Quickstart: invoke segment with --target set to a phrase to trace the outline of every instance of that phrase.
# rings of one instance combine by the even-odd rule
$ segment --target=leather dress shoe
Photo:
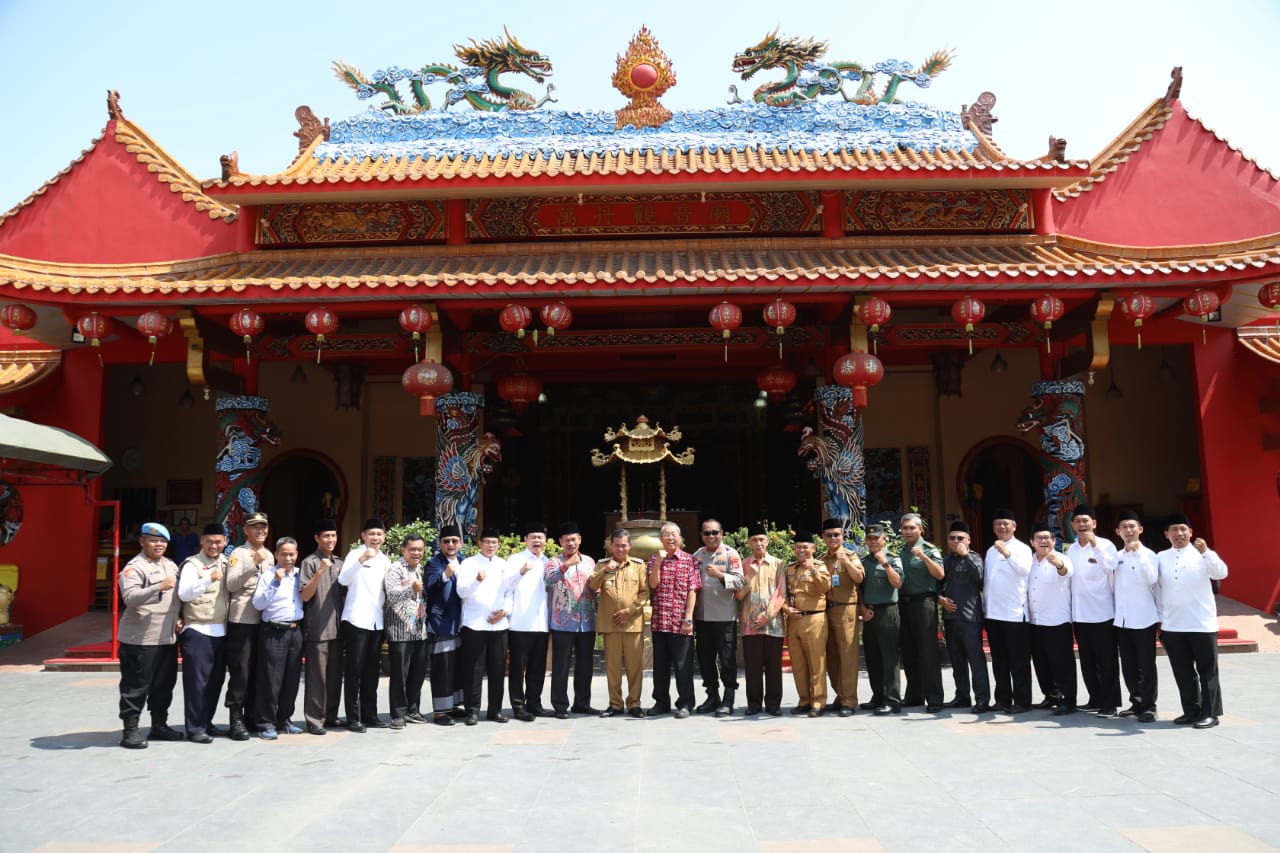
[[[782,715],[782,712],[780,708],[770,708],[765,710],[767,714],[774,717],[778,717]]]
[[[745,712],[746,716],[753,716],[758,715],[761,711],[761,706],[757,705],[748,705]]]
[[[357,733],[366,733],[367,727],[364,723],[357,721],[349,722],[347,727],[350,732]]]
[[[1056,708],[1060,701],[1054,697],[1046,696],[1045,698],[1031,707],[1038,709],[1049,709]]]
[[[368,728],[390,728],[389,723],[383,720],[379,717],[376,716],[366,724]]]
[[[1073,713],[1077,710],[1073,705],[1065,704],[1060,705],[1053,710],[1052,714],[1056,716],[1065,716]]]
[[[306,732],[312,735],[322,736],[328,733],[326,727],[318,726],[312,723],[307,723]]]
[[[564,720],[565,719],[570,719],[571,715],[569,711],[560,710],[554,712],[555,718]]]
[[[790,714],[796,716],[803,716],[808,714],[811,709],[811,706],[805,705],[798,705],[790,710]]]
[[[623,709],[610,706],[607,707],[599,713],[599,717],[604,718],[610,718],[623,713]],[[632,710],[638,710],[637,708]]]
[[[674,719],[685,719],[689,718],[690,714],[689,710],[685,708],[677,708],[673,715]]]
[[[503,724],[509,722],[509,718],[506,715],[499,711],[500,712],[491,712],[486,715],[487,721]]]
[[[974,705],[970,708],[970,712],[974,714],[982,714],[991,712],[992,708],[988,703],[979,703]]]
[[[459,706],[454,708],[448,712],[449,716],[454,719],[463,719],[470,715],[464,707]]]
[[[921,700],[912,698],[914,699],[904,700],[901,704],[901,708],[909,708],[922,707],[925,703]]]
[[[944,707],[951,708],[965,708],[970,707],[969,699],[958,696],[956,698],[944,704]]]
[[[1008,713],[1015,715],[1026,713],[1031,710],[1030,706],[1024,705],[1015,705],[1010,708]]]
[[[1193,725],[1193,729],[1206,729],[1216,727],[1219,725],[1219,718],[1210,716],[1197,721]]]
[[[148,733],[148,739],[152,741],[170,741],[177,742],[184,740],[184,734],[167,725],[167,723],[157,723],[153,722]]]
[[[447,713],[434,714],[431,721],[433,724],[446,727],[455,725],[454,719]]]
[[[860,710],[866,710],[873,711],[880,706],[874,702],[869,701],[862,703],[858,706]]]
[[[1153,711],[1143,711],[1137,714],[1136,718],[1138,722],[1147,723],[1152,723],[1157,721],[1157,714]]]
[[[575,714],[595,716],[599,716],[599,711],[589,705],[576,705],[571,707],[570,711]]]
[[[876,707],[873,711],[874,716],[886,716],[892,714],[894,710],[889,706],[884,705]]]
[[[628,711],[629,716],[636,719],[641,719],[645,716],[645,712],[642,708],[637,706],[638,707],[633,708]]]
[[[644,712],[647,717],[656,717],[665,715],[670,713],[671,708],[664,706],[654,706]]]
[[[837,712],[838,716],[842,718],[853,716],[855,713],[855,709],[845,706],[840,706]]]
[[[213,739],[207,732],[198,732],[200,733],[188,734],[185,738],[192,743],[205,744],[212,743]]]
[[[939,704],[931,704],[925,706],[925,711],[930,714],[935,714],[939,713],[943,710],[944,706]]]
[[[323,726],[327,729],[335,729],[343,726],[337,718],[332,719],[325,719],[323,722]]]
[[[474,726],[478,724],[478,715],[474,713],[467,713],[464,718],[466,726]]]
[[[1175,718],[1172,722],[1176,725],[1190,725],[1197,721],[1198,718],[1185,713]]]
[[[1098,711],[1101,706],[1097,703],[1091,700],[1085,704],[1079,706],[1079,709],[1085,711]]]
[[[1012,714],[1013,710],[1012,706],[997,703],[991,707],[996,713],[1007,714]]]
[[[538,707],[529,707],[528,710],[535,718],[542,717],[550,718],[554,716],[554,712],[540,706]]]
[[[825,713],[838,713],[841,707],[842,707],[839,702],[831,702],[822,707]]]
[[[532,722],[537,718],[527,709],[522,707],[517,709],[513,712],[516,719],[522,722]]]
[[[717,697],[710,697],[696,707],[695,712],[699,714],[711,713],[716,711],[721,705],[721,700]]]
[[[226,737],[228,733],[228,729],[221,729],[211,722],[206,728],[205,732],[212,737],[216,738],[221,737]]]
[[[824,712],[823,708],[815,706],[810,708],[807,714],[808,718],[818,718],[822,716]]]
[[[733,712],[732,706],[728,705],[722,705],[716,709],[714,716],[717,718],[722,718],[732,716]]]

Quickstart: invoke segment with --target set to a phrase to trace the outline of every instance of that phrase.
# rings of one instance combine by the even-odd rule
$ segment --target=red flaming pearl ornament
[[[230,323],[232,330],[242,338],[246,348],[246,362],[251,361],[251,353],[250,349],[253,338],[262,333],[265,326],[263,318],[251,309],[245,308],[238,311],[231,316]]]
[[[454,379],[450,370],[443,365],[429,360],[424,360],[408,367],[402,375],[402,386],[406,392],[418,397],[420,402],[420,416],[435,416],[435,399],[439,396],[447,393],[453,389]]]
[[[1052,324],[1063,316],[1065,312],[1065,303],[1059,298],[1051,294],[1046,293],[1031,303],[1030,314],[1035,321],[1041,324],[1045,332],[1046,351],[1051,353],[1051,339],[1049,333],[1052,328]]]
[[[1153,300],[1145,294],[1139,291],[1134,291],[1121,297],[1116,303],[1116,308],[1122,316],[1133,321],[1134,326],[1137,331],[1137,349],[1142,349],[1141,329],[1144,320],[1154,315],[1155,307]]]
[[[148,364],[149,366],[153,365],[158,338],[169,334],[172,328],[172,323],[167,317],[157,311],[150,311],[141,315],[138,320],[137,328],[140,333],[147,336],[148,342],[152,348]]]
[[[882,363],[873,355],[864,352],[854,351],[840,358],[833,367],[833,378],[838,384],[851,389],[853,406],[860,409],[866,408],[868,404],[867,389],[883,380],[884,370]]]
[[[326,308],[317,308],[308,312],[304,321],[307,329],[316,336],[318,345],[317,352],[317,365],[321,360],[321,356],[326,336],[337,330],[339,324],[337,316],[331,311]]]
[[[785,329],[795,322],[797,314],[795,306],[779,297],[766,305],[763,311],[763,318],[765,323],[773,328],[778,339],[779,359],[783,357],[783,337]]]
[[[972,335],[975,325],[981,321],[985,315],[985,306],[983,302],[972,296],[966,296],[954,303],[951,311],[953,319],[956,323],[963,324],[968,342],[969,355],[973,353]]]
[[[725,342],[724,357],[726,364],[728,351],[727,344],[731,336],[732,331],[736,330],[741,324],[743,319],[742,310],[737,306],[726,301],[716,306],[710,311],[709,320],[711,326],[722,333],[722,337]]]

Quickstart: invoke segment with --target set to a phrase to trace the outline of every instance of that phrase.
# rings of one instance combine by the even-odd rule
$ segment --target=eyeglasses
[[[701,533],[702,535],[707,536],[721,535],[722,531],[720,530],[702,530]]]
[[[949,541],[962,541],[968,537],[961,535],[952,535],[947,537]]]

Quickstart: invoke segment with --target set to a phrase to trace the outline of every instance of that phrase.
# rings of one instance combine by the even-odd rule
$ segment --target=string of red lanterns
[[[1116,303],[1116,307],[1121,316],[1132,321],[1137,334],[1137,347],[1140,351],[1142,347],[1141,329],[1144,321],[1154,315],[1155,309],[1154,301],[1148,296],[1140,291],[1132,291],[1119,299]]]
[[[779,359],[781,360],[783,355],[783,337],[785,329],[793,324],[797,315],[796,309],[793,304],[778,297],[764,307],[763,318],[766,325],[774,327],[778,342]]]
[[[414,305],[406,308],[401,311],[398,318],[399,324],[403,330],[412,334],[414,361],[418,361],[418,346],[423,334],[429,330],[433,322],[430,312],[421,306]]]
[[[324,343],[327,335],[331,334],[337,330],[339,324],[337,316],[326,308],[316,308],[308,312],[304,321],[306,328],[317,337],[317,364],[320,363]]]
[[[951,313],[954,321],[959,324],[963,324],[968,342],[969,355],[973,355],[973,345],[972,336],[976,324],[980,322],[985,315],[985,306],[983,302],[975,297],[967,295],[957,301],[952,307]]]
[[[833,367],[833,378],[835,382],[851,390],[853,404],[855,408],[862,409],[868,406],[867,389],[877,384],[883,379],[884,371],[882,363],[873,355],[859,351],[854,351],[840,358]]]
[[[148,311],[139,317],[137,325],[138,331],[147,337],[148,342],[152,347],[148,363],[149,367],[153,366],[158,339],[169,334],[172,328],[172,323],[167,317],[158,311]]]
[[[1065,314],[1065,306],[1064,301],[1050,293],[1046,293],[1032,302],[1030,312],[1032,319],[1041,324],[1045,332],[1046,352],[1051,353],[1051,338],[1050,334],[1053,322],[1058,320]]]
[[[1202,343],[1207,343],[1207,325],[1209,321],[1209,316],[1220,308],[1220,299],[1214,291],[1197,289],[1194,293],[1183,300],[1183,308],[1189,314],[1200,317],[1202,324]]]

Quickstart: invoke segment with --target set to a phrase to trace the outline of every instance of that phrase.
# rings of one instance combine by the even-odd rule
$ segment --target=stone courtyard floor
[[[1052,717],[1042,710],[1017,717],[911,713],[888,717],[821,718],[734,718],[574,719],[456,727],[412,726],[403,731],[286,736],[275,742],[154,743],[144,752],[118,748],[115,674],[0,670],[1,851],[242,851],[251,849],[317,851],[660,851],[1064,850],[1245,851],[1280,847],[1280,653],[1222,655],[1222,680],[1227,713],[1219,728],[1196,732],[1170,723],[1179,712],[1168,662],[1161,656],[1161,721],[1150,725],[1086,715]],[[596,678],[592,704],[605,705],[604,680]],[[181,723],[181,683],[171,722]],[[788,675],[787,704],[796,701]]]

